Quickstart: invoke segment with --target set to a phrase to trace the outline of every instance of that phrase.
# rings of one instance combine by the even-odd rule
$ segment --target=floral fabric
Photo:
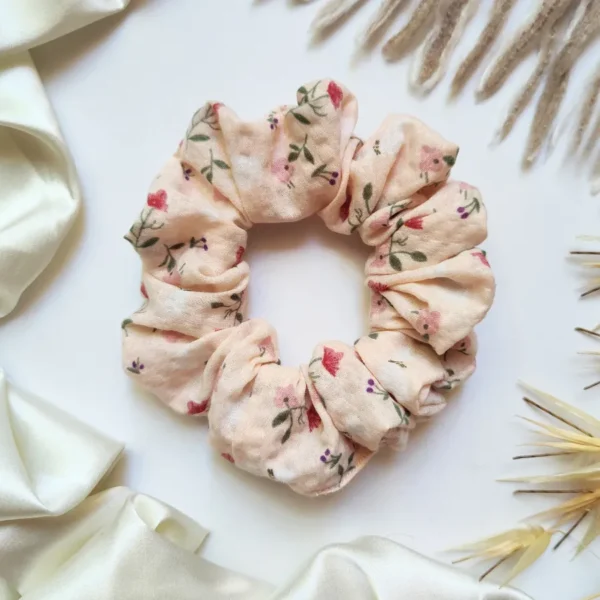
[[[486,213],[478,190],[464,183],[447,181],[459,149],[412,116],[388,116],[376,133],[363,143],[353,135],[358,105],[349,90],[334,81],[322,80],[298,88],[296,105],[277,107],[262,120],[246,123],[222,103],[208,103],[196,112],[179,147],[155,179],[144,207],[126,237],[143,262],[142,308],[123,322],[123,357],[127,372],[174,410],[208,419],[211,443],[224,459],[251,473],[285,483],[300,494],[317,495],[336,491],[349,482],[382,446],[403,449],[415,424],[445,407],[445,393],[464,381],[475,369],[476,340],[472,329],[487,313],[494,297],[494,281],[485,253],[475,247],[486,238]],[[248,231],[254,223],[276,223],[300,220],[317,212],[332,231],[347,234],[357,232],[373,250],[364,270],[371,295],[370,331],[352,346],[332,340],[318,345],[309,363],[299,368],[280,365],[275,331],[263,319],[246,319],[246,292],[250,269],[244,258]]]

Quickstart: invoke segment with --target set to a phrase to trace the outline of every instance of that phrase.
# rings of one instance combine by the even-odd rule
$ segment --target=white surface
[[[506,144],[491,150],[487,143],[514,88],[479,106],[465,95],[455,105],[447,104],[445,83],[424,101],[409,95],[406,86],[407,63],[389,67],[377,54],[354,65],[350,61],[356,34],[375,6],[362,10],[326,43],[309,48],[306,32],[316,7],[269,1],[148,0],[135,2],[126,15],[110,18],[36,50],[34,56],[81,176],[85,211],[51,267],[27,292],[16,312],[0,326],[0,363],[14,381],[127,444],[127,464],[113,478],[174,505],[214,532],[205,554],[222,565],[279,583],[321,545],[378,533],[430,554],[507,527],[555,499],[512,498],[512,485],[496,483],[495,478],[545,465],[513,465],[510,458],[528,431],[513,416],[525,412],[515,381],[521,377],[599,415],[598,391],[577,392],[598,376],[576,351],[594,345],[571,331],[575,325],[594,326],[596,300],[578,301],[577,290],[585,281],[565,256],[578,233],[594,233],[599,219],[584,176],[555,156],[547,164],[525,175],[518,166],[526,132],[526,118]],[[178,142],[194,109],[209,98],[222,100],[249,118],[260,117],[276,104],[293,101],[297,86],[320,75],[338,78],[357,94],[360,112],[357,134],[367,135],[388,112],[412,112],[462,146],[455,176],[481,186],[490,214],[490,236],[485,245],[499,283],[496,304],[478,331],[480,338],[479,370],[443,413],[415,435],[404,455],[380,455],[341,493],[315,501],[299,497],[279,485],[244,474],[214,456],[208,446],[205,423],[176,416],[139,391],[120,370],[120,321],[139,305],[139,259],[122,238],[144,202],[150,180]],[[365,328],[367,303],[361,275],[365,252],[357,240],[339,239],[315,219],[294,225],[254,228],[249,239],[251,316],[266,316],[278,329],[284,363],[305,362],[317,341],[334,337],[351,343]],[[570,563],[573,545],[543,558],[528,574],[515,581],[538,600],[576,600],[600,589],[597,561],[589,552]],[[465,54],[463,42],[453,60]]]

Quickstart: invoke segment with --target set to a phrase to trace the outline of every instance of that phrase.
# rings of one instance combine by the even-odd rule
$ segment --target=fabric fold
[[[475,367],[474,327],[486,315],[494,296],[494,279],[484,252],[476,247],[487,235],[486,214],[479,191],[469,184],[447,181],[459,149],[414,117],[392,114],[365,143],[352,134],[357,116],[356,98],[346,87],[327,78],[301,86],[296,93],[297,104],[276,107],[263,119],[248,124],[221,102],[209,102],[196,111],[177,151],[153,182],[145,204],[126,237],[143,262],[142,308],[122,323],[125,371],[175,410],[195,416],[208,416],[211,443],[225,460],[249,472],[289,485],[293,490],[306,495],[328,494],[346,485],[384,445],[403,450],[418,419],[433,416],[446,406],[444,395],[471,375]],[[249,267],[244,258],[248,231],[254,223],[279,223],[300,220],[316,212],[335,233],[357,234],[374,250],[365,267],[366,282],[371,291],[370,332],[352,346],[332,340],[317,345],[308,365],[295,368],[280,365],[275,331],[261,319],[246,319]]]

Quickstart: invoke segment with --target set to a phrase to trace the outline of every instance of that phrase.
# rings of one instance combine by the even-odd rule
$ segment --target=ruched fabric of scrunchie
[[[320,80],[298,88],[296,105],[278,107],[261,120],[246,123],[222,103],[208,103],[195,113],[182,142],[154,181],[145,206],[126,237],[142,258],[144,307],[123,322],[125,369],[140,383],[176,411],[208,418],[211,442],[221,456],[243,470],[287,484],[302,495],[333,493],[349,482],[382,446],[403,449],[416,422],[445,408],[445,395],[474,372],[476,344],[473,328],[485,316],[493,300],[495,284],[485,253],[475,247],[486,238],[486,213],[477,188],[447,179],[459,149],[412,116],[389,115],[365,143],[352,134],[357,117],[357,100],[347,88],[331,80]],[[298,368],[280,365],[275,331],[264,319],[245,319],[249,266],[244,260],[248,229],[254,224],[298,221],[317,212],[332,231],[345,234],[356,232],[374,251],[365,265],[366,283],[371,291],[370,332],[351,346],[337,340],[318,344],[309,363]]]

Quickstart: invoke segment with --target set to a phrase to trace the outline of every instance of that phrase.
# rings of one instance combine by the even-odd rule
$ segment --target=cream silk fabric
[[[128,0],[1,0],[0,5],[0,180],[2,187],[0,202],[0,318],[13,309],[23,291],[49,263],[73,221],[80,201],[80,193],[73,164],[34,65],[27,50],[120,10],[128,4]]]
[[[41,400],[10,385],[0,371],[0,596],[0,600],[233,600],[527,600],[527,596],[513,589],[499,589],[491,583],[478,583],[467,574],[424,557],[383,538],[369,537],[323,549],[287,583],[279,588],[220,567],[202,558],[197,552],[208,532],[189,518],[157,500],[119,486],[87,496],[120,456],[122,446]]]
[[[448,392],[463,383],[474,371],[477,345],[473,328],[484,318],[494,298],[494,277],[484,252],[477,247],[487,236],[486,212],[479,191],[469,184],[448,179],[459,148],[413,116],[390,114],[364,143],[353,135],[358,110],[356,97],[338,82],[325,79],[303,85],[296,91],[297,105],[276,107],[262,119],[248,122],[220,102],[207,103],[196,112],[178,149],[155,178],[144,206],[126,238],[139,254],[143,265],[143,307],[124,322],[123,353],[126,372],[176,411],[208,418],[211,445],[228,461],[253,474],[284,483],[300,494],[317,495],[335,492],[350,482],[381,447],[404,448],[414,425],[444,409]],[[318,214],[336,234],[357,234],[373,251],[365,266],[365,282],[372,292],[368,332],[352,345],[336,340],[318,344],[304,366],[280,365],[276,332],[264,319],[247,319],[246,306],[250,267],[244,259],[248,231],[254,223],[285,223]],[[319,296],[310,299],[313,310],[319,311]]]

